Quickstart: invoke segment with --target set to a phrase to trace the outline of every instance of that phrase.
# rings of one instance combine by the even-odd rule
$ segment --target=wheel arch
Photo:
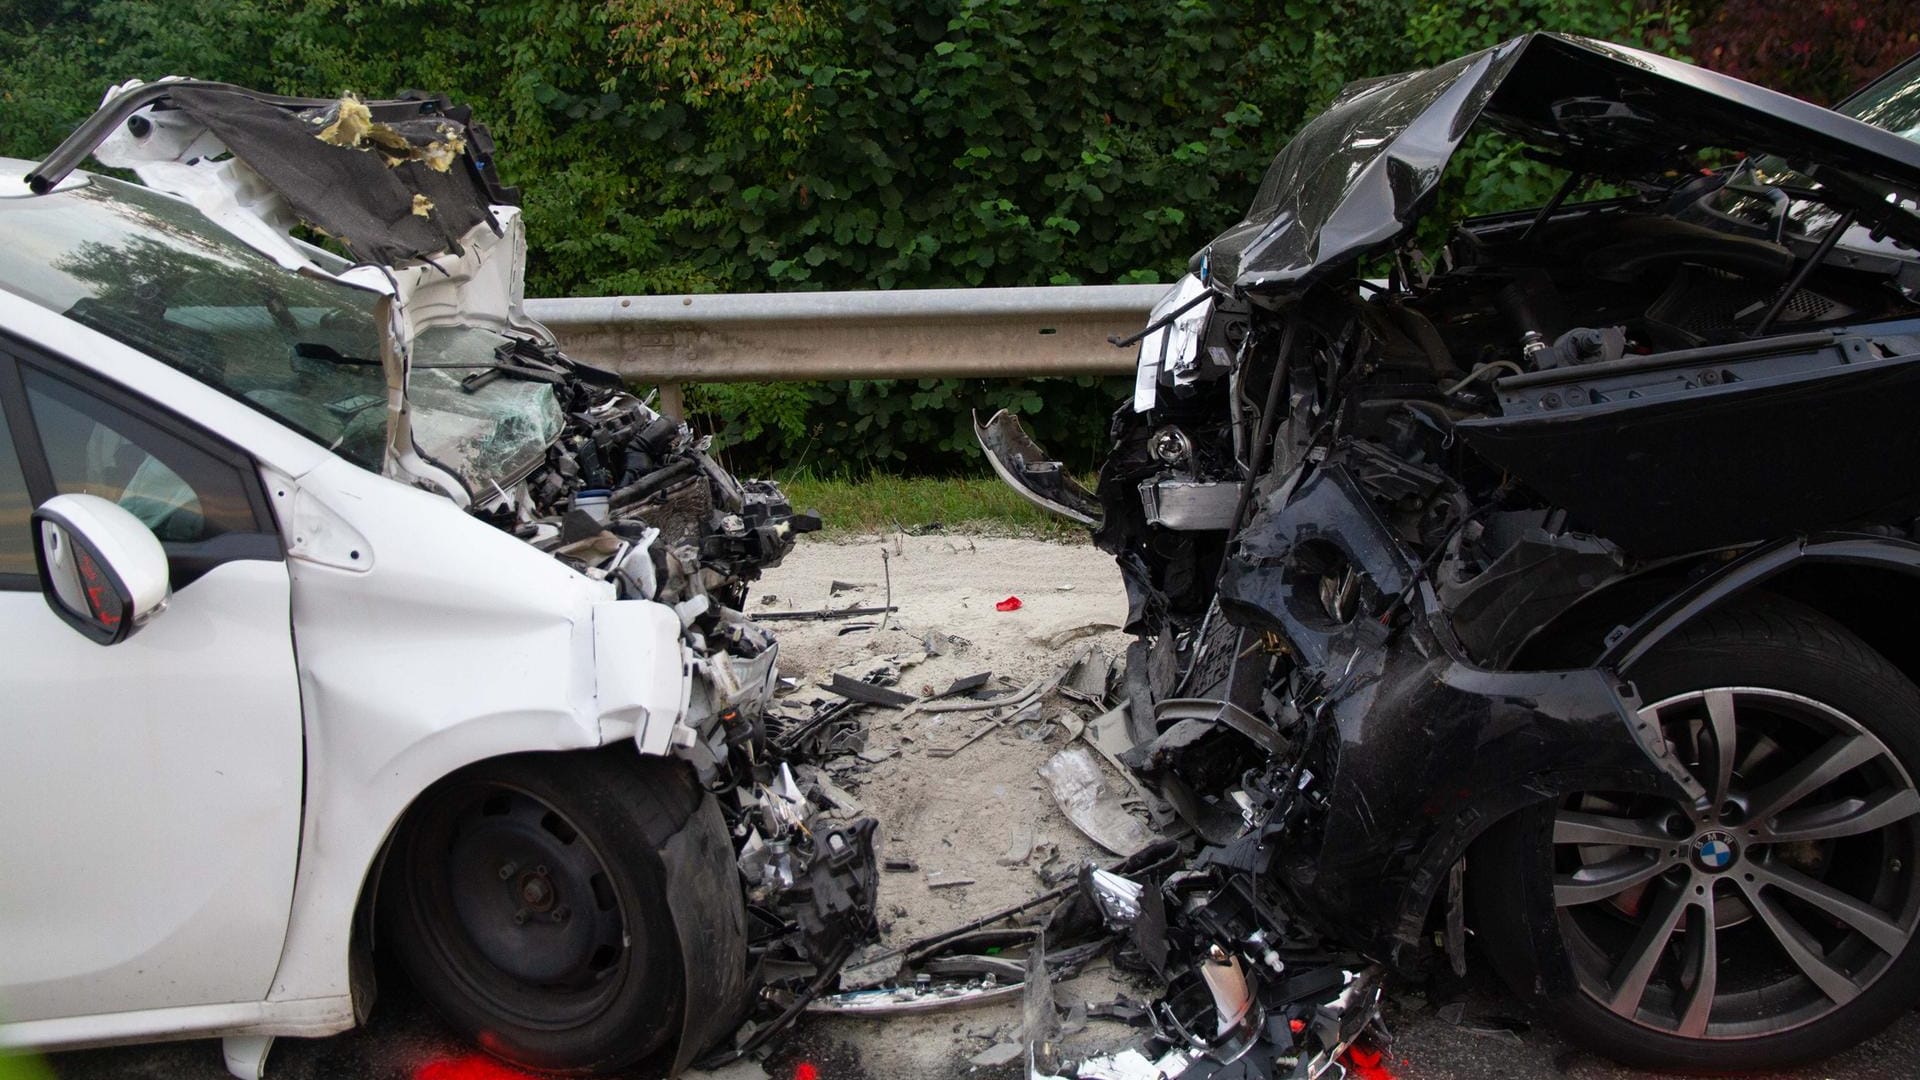
[[[1777,542],[1748,551],[1708,574],[1683,582],[1676,577],[1698,564],[1674,564],[1628,579],[1590,595],[1533,634],[1516,658],[1514,667],[1533,670],[1586,664],[1620,671],[1630,680],[1632,664],[1683,628],[1755,591],[1778,595],[1820,612],[1854,634],[1920,686],[1920,640],[1899,619],[1903,611],[1920,610],[1920,543],[1877,536],[1826,536]],[[1457,847],[1469,877],[1474,873],[1475,854],[1494,827],[1547,797],[1523,799],[1475,822],[1470,837]],[[1436,890],[1425,911],[1428,927],[1444,912],[1444,894]]]
[[[667,903],[684,956],[740,952],[739,964],[708,965],[686,962],[682,1027],[671,1071],[682,1072],[696,1054],[711,1046],[742,1018],[749,990],[745,960],[746,919],[733,874],[733,846],[718,813],[712,809],[712,794],[693,782],[698,795],[685,813],[672,822],[673,834],[663,852],[671,863],[723,865],[728,872],[721,878],[706,874],[669,874]],[[361,880],[354,906],[348,953],[348,971],[356,1025],[365,1022],[378,996],[374,958],[380,934],[378,912],[388,864],[403,827],[456,774],[515,759],[585,753],[621,759],[642,783],[649,769],[692,769],[679,759],[639,754],[625,741],[594,748],[511,750],[451,764],[430,782],[422,785],[392,819]]]
[[[373,959],[378,943],[378,902],[383,878],[395,841],[402,828],[451,777],[468,770],[524,757],[583,753],[624,756],[638,762],[666,762],[670,759],[652,758],[637,754],[632,746],[623,742],[601,747],[569,749],[531,749],[509,750],[444,765],[438,776],[421,785],[393,817],[362,876],[354,904],[349,946],[349,981],[356,1023],[365,1023],[378,994]]]
[[[1757,983],[1735,981],[1734,993],[1748,995],[1746,1003],[1722,1013],[1718,1004],[1697,1012],[1684,975],[1675,975],[1652,1021],[1638,1015],[1644,984],[1635,984],[1628,999],[1618,947],[1626,942],[1604,932],[1587,941],[1566,929],[1568,909],[1613,893],[1563,899],[1547,886],[1547,877],[1568,871],[1566,844],[1607,843],[1600,837],[1560,834],[1561,807],[1549,805],[1521,818],[1510,818],[1478,842],[1469,858],[1471,910],[1486,950],[1479,956],[1517,992],[1557,1011],[1559,995],[1578,986],[1585,989],[1582,1018],[1565,1017],[1575,1043],[1642,1068],[1669,1067],[1684,1059],[1692,1064],[1677,1070],[1785,1067],[1801,1055],[1826,1054],[1865,1037],[1895,1015],[1889,1003],[1910,1009],[1914,987],[1920,986],[1911,937],[1896,937],[1891,945],[1874,936],[1879,952],[1868,951],[1857,967],[1836,959],[1833,977],[1852,981],[1856,991],[1836,996],[1805,961],[1799,964],[1819,987],[1810,998],[1819,1009],[1803,1010],[1800,998],[1779,997],[1778,1013],[1793,1022],[1771,1023],[1775,1007],[1760,1008],[1753,1000],[1779,981],[1777,973]],[[1686,747],[1685,724],[1715,729],[1705,748],[1696,743],[1686,760],[1706,791],[1742,792],[1736,769],[1750,768],[1762,758],[1747,754],[1736,758],[1721,735],[1739,725],[1735,746],[1749,747],[1748,721],[1711,702],[1710,688],[1720,687],[1723,699],[1769,695],[1794,699],[1811,708],[1787,710],[1816,717],[1799,743],[1780,733],[1780,714],[1760,703],[1759,738],[1778,736],[1790,753],[1767,758],[1767,771],[1744,773],[1745,791],[1766,790],[1783,775],[1792,776],[1811,750],[1850,731],[1886,739],[1886,744],[1837,771],[1819,773],[1824,786],[1855,765],[1883,757],[1875,768],[1889,770],[1877,780],[1911,788],[1911,771],[1901,776],[1900,760],[1915,761],[1920,731],[1910,721],[1920,701],[1910,673],[1876,650],[1862,635],[1799,598],[1814,593],[1826,595],[1829,610],[1854,601],[1856,613],[1882,616],[1916,592],[1911,573],[1837,560],[1808,559],[1771,573],[1698,619],[1679,624],[1684,628],[1636,666],[1638,694],[1647,701],[1709,698],[1706,711],[1697,700],[1684,712],[1660,717],[1676,747]],[[1865,891],[1841,881],[1841,888],[1872,909],[1882,909],[1883,926],[1904,923],[1910,936],[1914,911],[1910,856],[1907,883],[1894,892],[1880,892],[1870,873]],[[1738,1040],[1755,1058],[1722,1057],[1725,1043],[1689,1058],[1657,1056],[1693,1054],[1702,1043],[1628,1052],[1650,1028],[1659,1039],[1705,1039],[1708,1012],[1716,1023],[1726,1022],[1712,1038]],[[1668,893],[1711,893],[1713,874],[1730,863],[1689,857],[1677,847],[1670,852],[1655,851],[1652,865],[1685,868],[1695,886],[1707,875],[1705,888],[1683,886]],[[1727,827],[1712,807],[1726,804],[1695,801],[1698,812],[1678,807],[1691,818],[1692,843],[1734,837],[1712,831]],[[1631,810],[1621,804],[1618,812],[1653,825],[1650,846],[1665,847],[1672,824],[1662,825],[1659,805]],[[1814,1051],[1799,1032],[1825,1028],[1829,1018],[1853,1034]],[[1671,929],[1649,937],[1646,924],[1638,938],[1664,950]],[[1838,1011],[1871,989],[1877,996],[1870,1003],[1843,1015]],[[1904,834],[1888,833],[1909,849],[1916,842],[1908,810]],[[1712,779],[1714,746],[1722,751],[1720,789]],[[1787,932],[1766,919],[1775,937],[1802,932],[1789,918]],[[1895,815],[1856,830],[1885,829],[1901,820]],[[1868,926],[1843,916],[1834,925],[1868,932]],[[1882,875],[1900,872],[1899,859],[1882,859]],[[1763,846],[1787,838],[1758,833],[1759,840],[1741,842]],[[1873,868],[1877,860],[1870,854],[1845,866]],[[1624,914],[1629,918],[1648,913],[1630,900]],[[1738,886],[1759,905],[1754,890],[1768,885],[1764,876],[1758,886]],[[1773,956],[1773,963],[1785,965],[1789,982],[1796,975],[1785,957]],[[1809,955],[1843,957],[1842,952],[1825,953],[1831,938]],[[1610,814],[1611,808],[1568,804],[1574,809]],[[1727,831],[1738,835],[1745,814],[1738,814]],[[1816,867],[1805,866],[1808,876],[1826,880]],[[1756,855],[1755,868],[1774,863]],[[1736,844],[1728,856],[1736,861],[1741,855]],[[1730,873],[1718,883],[1725,885],[1737,876]],[[1774,1063],[1767,1054],[1790,1056]],[[1690,963],[1701,963],[1696,950]]]
[[[378,902],[383,877],[396,838],[401,828],[447,778],[466,769],[531,753],[580,752],[576,751],[532,751],[519,750],[501,752],[473,759],[444,765],[439,775],[419,787],[393,817],[363,874],[354,903],[348,951],[348,976],[356,1026],[366,1022],[377,999],[378,987],[374,959],[378,941]]]
[[[1773,592],[1820,611],[1867,642],[1920,684],[1920,643],[1904,632],[1895,613],[1920,600],[1920,544],[1886,537],[1837,535],[1775,542],[1745,551],[1700,575],[1698,561],[1664,565],[1596,590],[1535,631],[1516,654],[1511,668],[1530,671],[1598,665],[1630,676],[1633,664],[1676,631],[1753,590]]]

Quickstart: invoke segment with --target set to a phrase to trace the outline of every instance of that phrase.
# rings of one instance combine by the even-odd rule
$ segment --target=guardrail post
[[[677,382],[660,382],[657,387],[658,391],[657,412],[676,420],[685,420],[685,406],[683,385]]]

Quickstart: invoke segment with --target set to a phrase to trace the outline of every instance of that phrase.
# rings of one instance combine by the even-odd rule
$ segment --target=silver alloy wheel
[[[1676,695],[1641,709],[1641,718],[1656,722],[1699,782],[1700,796],[1691,806],[1639,796],[1582,795],[1568,801],[1553,820],[1555,907],[1581,989],[1610,1010],[1646,1028],[1688,1038],[1741,1038],[1774,1033],[1813,1022],[1854,1000],[1905,950],[1920,918],[1920,791],[1883,743],[1846,714],[1805,696],[1765,688],[1721,687]]]

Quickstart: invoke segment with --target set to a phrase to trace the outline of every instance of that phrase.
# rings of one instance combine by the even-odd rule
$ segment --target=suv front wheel
[[[1488,958],[1518,993],[1547,995],[1546,1003],[1568,1039],[1623,1063],[1645,1068],[1721,1073],[1779,1068],[1845,1050],[1881,1029],[1920,999],[1920,791],[1920,689],[1861,640],[1819,612],[1781,600],[1762,597],[1702,619],[1627,673],[1679,758],[1688,764],[1706,795],[1695,806],[1620,792],[1590,791],[1525,812],[1494,828],[1469,858],[1476,929]]]

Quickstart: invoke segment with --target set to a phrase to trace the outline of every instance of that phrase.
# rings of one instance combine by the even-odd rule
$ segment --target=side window
[[[31,583],[36,572],[30,516],[33,504],[5,416],[0,412],[0,587],[12,587],[5,579],[10,575],[26,575],[26,580],[18,583],[24,587],[38,588]]]
[[[165,544],[193,544],[231,533],[252,533],[258,530],[244,475],[235,466],[76,386],[23,364],[20,370],[28,404],[54,487],[60,493],[87,493],[114,500],[148,525]]]

